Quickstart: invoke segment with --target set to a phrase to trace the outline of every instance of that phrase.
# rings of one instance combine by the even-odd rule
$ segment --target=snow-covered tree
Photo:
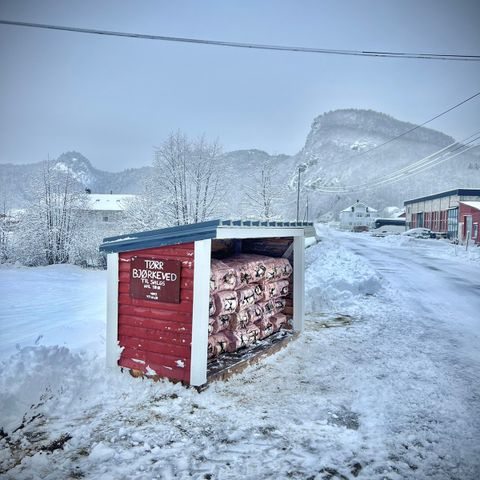
[[[251,212],[249,215],[266,221],[271,220],[278,219],[278,211],[275,207],[281,198],[279,187],[274,185],[273,180],[273,166],[268,160],[262,163],[260,174],[258,178],[254,178],[252,184],[247,187],[245,194],[248,206],[247,209]]]
[[[191,152],[190,167],[188,170],[188,215],[190,222],[199,222],[204,221],[211,217],[218,210],[219,196],[219,171],[216,162],[221,152],[221,148],[217,141],[210,143],[206,141],[203,136],[191,145]]]
[[[81,226],[82,218],[81,211],[86,209],[86,196],[83,192],[75,191],[73,187],[73,179],[70,171],[58,171],[50,161],[44,161],[41,173],[33,180],[32,200],[21,216],[16,235],[16,255],[18,260],[27,265],[47,265],[69,262],[75,237]]]
[[[155,151],[152,175],[146,180],[144,193],[129,204],[125,212],[127,220],[132,230],[145,230],[167,226],[194,223],[207,220],[217,213],[221,205],[220,174],[216,164],[222,149],[217,141],[209,142],[203,137],[193,141],[179,131],[170,134],[167,138]]]

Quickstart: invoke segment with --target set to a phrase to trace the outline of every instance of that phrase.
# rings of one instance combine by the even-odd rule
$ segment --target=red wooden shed
[[[285,311],[289,317],[293,333],[302,331],[304,316],[304,264],[305,230],[313,231],[313,224],[305,222],[254,222],[214,220],[200,223],[106,238],[100,248],[107,253],[108,280],[106,353],[108,366],[140,371],[148,375],[163,377],[200,387],[209,381],[208,341],[211,259],[230,254],[254,254],[288,258],[293,267],[293,277]]]

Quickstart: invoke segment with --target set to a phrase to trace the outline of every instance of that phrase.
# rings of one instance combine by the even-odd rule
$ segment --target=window
[[[103,216],[102,218],[103,222],[108,222],[109,219],[108,216]]]
[[[359,217],[363,217],[363,214],[361,213],[357,213],[356,216]]]

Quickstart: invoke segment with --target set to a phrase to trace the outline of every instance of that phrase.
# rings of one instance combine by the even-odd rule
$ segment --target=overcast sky
[[[0,25],[0,163],[31,163],[72,150],[80,151],[98,168],[112,171],[151,164],[153,147],[161,143],[169,131],[180,129],[193,137],[205,133],[208,138],[218,138],[226,150],[256,148],[273,153],[296,153],[303,145],[314,117],[329,110],[354,107],[378,110],[402,120],[420,123],[480,90],[480,62],[458,62],[348,57],[301,53],[257,51],[32,29]],[[0,18],[98,29],[236,41],[342,49],[404,51],[480,55],[480,1],[429,0],[233,1],[198,1],[0,0]],[[480,129],[480,96],[429,126],[461,139]]]

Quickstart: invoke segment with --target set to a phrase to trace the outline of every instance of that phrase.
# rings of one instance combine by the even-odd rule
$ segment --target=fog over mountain
[[[260,150],[241,150],[223,153],[219,161],[218,167],[226,184],[232,186],[226,198],[226,214],[233,217],[246,215],[250,212],[245,199],[245,191],[254,181],[265,161],[269,161],[275,188],[283,199],[277,206],[278,213],[285,219],[294,219],[296,214],[296,193],[298,169],[301,165],[301,206],[300,217],[304,219],[306,200],[308,195],[310,220],[327,219],[337,215],[341,210],[359,198],[378,210],[392,205],[401,206],[406,199],[447,189],[475,187],[480,189],[480,147],[476,148],[422,172],[409,176],[402,177],[401,181],[384,186],[358,191],[353,187],[350,193],[322,193],[324,187],[356,186],[395,171],[423,158],[453,143],[454,139],[440,132],[422,127],[378,148],[376,147],[415,126],[384,114],[369,110],[344,109],[325,113],[315,118],[303,148],[295,156],[281,155],[272,155]],[[71,171],[79,188],[89,188],[96,193],[142,193],[144,180],[152,167],[133,168],[116,173],[98,170],[79,152],[65,152],[55,162],[57,169]],[[28,202],[32,177],[42,169],[42,162],[25,165],[0,164],[0,187],[2,191],[2,202],[6,202],[8,208],[20,208]]]

